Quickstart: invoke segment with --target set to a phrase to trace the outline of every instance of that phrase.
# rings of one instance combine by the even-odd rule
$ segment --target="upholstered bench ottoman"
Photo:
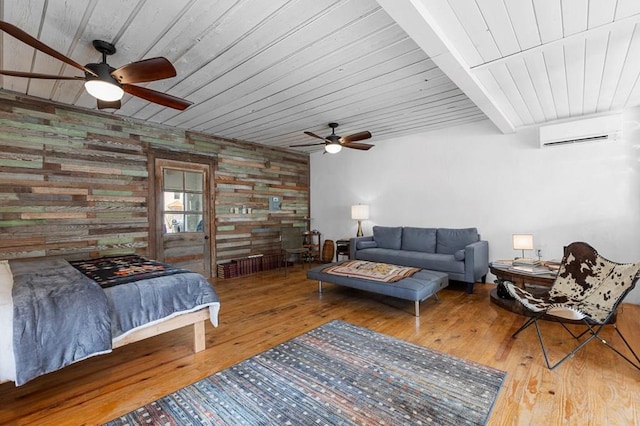
[[[340,264],[348,261],[339,262],[321,265],[307,270],[307,278],[318,280],[318,291],[322,294],[322,283],[326,282],[367,291],[379,294],[398,298],[413,301],[415,302],[415,317],[420,316],[419,303],[432,296],[439,300],[437,294],[438,291],[448,286],[448,276],[446,273],[428,270],[423,269],[409,277],[407,277],[395,282],[383,282],[369,279],[344,276],[323,272],[327,267]]]

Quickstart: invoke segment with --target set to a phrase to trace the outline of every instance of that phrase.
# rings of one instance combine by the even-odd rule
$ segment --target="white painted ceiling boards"
[[[100,61],[100,55],[90,43],[96,38],[114,43],[118,51],[107,60],[114,67],[150,57],[165,56],[178,69],[177,77],[141,85],[193,101],[194,105],[181,112],[126,95],[116,114],[278,147],[319,141],[301,133],[306,130],[324,136],[330,134],[329,121],[341,123],[336,132],[342,136],[368,129],[375,136],[367,142],[490,118],[501,132],[550,121],[615,111],[640,104],[640,0],[361,0],[101,0],[77,1],[51,0],[0,0],[0,17],[82,64]],[[2,76],[0,84],[4,89],[82,107],[95,109],[95,100],[85,92],[82,82],[30,79]],[[3,33],[0,69],[58,75],[79,75],[77,70],[30,47]]]

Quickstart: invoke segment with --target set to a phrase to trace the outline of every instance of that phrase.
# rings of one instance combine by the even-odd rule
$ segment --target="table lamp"
[[[369,219],[369,205],[364,205],[359,204],[351,206],[351,218],[358,221],[357,238],[363,236],[363,233],[361,225],[361,221]]]
[[[524,252],[526,250],[534,250],[533,243],[533,234],[513,234],[513,250],[522,250],[522,259],[525,259]]]

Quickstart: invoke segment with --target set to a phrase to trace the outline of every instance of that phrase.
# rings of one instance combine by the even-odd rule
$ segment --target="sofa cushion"
[[[373,236],[378,248],[382,248],[400,250],[401,246],[402,232],[402,227],[393,227],[373,226]]]
[[[463,228],[459,229],[437,228],[437,253],[446,254],[453,254],[457,251],[464,248],[467,245],[479,241],[479,236],[476,228]]]
[[[436,228],[428,228],[404,227],[402,231],[402,244],[401,246],[402,250],[417,251],[421,252],[434,253],[436,252]]]
[[[461,261],[465,259],[465,249],[459,249],[461,250],[457,250],[454,254],[454,257],[456,260]]]
[[[446,254],[428,253],[413,251],[375,248],[356,252],[356,258],[359,260],[366,260],[376,262],[386,263],[404,266],[410,266],[425,269],[450,273],[455,273],[464,274],[464,262],[455,260],[453,254]]]
[[[366,240],[368,241],[357,241],[356,246],[358,250],[363,249],[375,248],[378,247],[376,241]]]

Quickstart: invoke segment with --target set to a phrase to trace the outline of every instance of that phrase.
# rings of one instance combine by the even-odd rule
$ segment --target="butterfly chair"
[[[285,272],[285,276],[287,276],[287,270],[290,259],[310,260],[309,253],[309,247],[305,247],[303,243],[304,239],[302,232],[299,228],[291,227],[287,228],[281,228],[280,235],[281,248],[284,260]]]
[[[615,314],[618,306],[624,298],[634,287],[640,276],[640,262],[629,264],[615,263],[600,256],[594,248],[584,242],[574,242],[567,247],[557,277],[548,293],[536,296],[510,282],[504,282],[508,292],[526,308],[531,316],[512,336],[516,336],[531,325],[535,325],[547,367],[551,370],[572,356],[590,341],[596,338],[622,357],[640,371],[640,360],[615,324]],[[557,320],[579,343],[575,348],[552,366],[540,330],[540,320],[544,317]],[[611,324],[633,356],[636,362],[631,359],[614,347],[599,334],[606,324]],[[564,320],[586,325],[586,329],[581,334],[575,334],[565,325]],[[586,339],[580,342],[581,338],[586,335]]]

